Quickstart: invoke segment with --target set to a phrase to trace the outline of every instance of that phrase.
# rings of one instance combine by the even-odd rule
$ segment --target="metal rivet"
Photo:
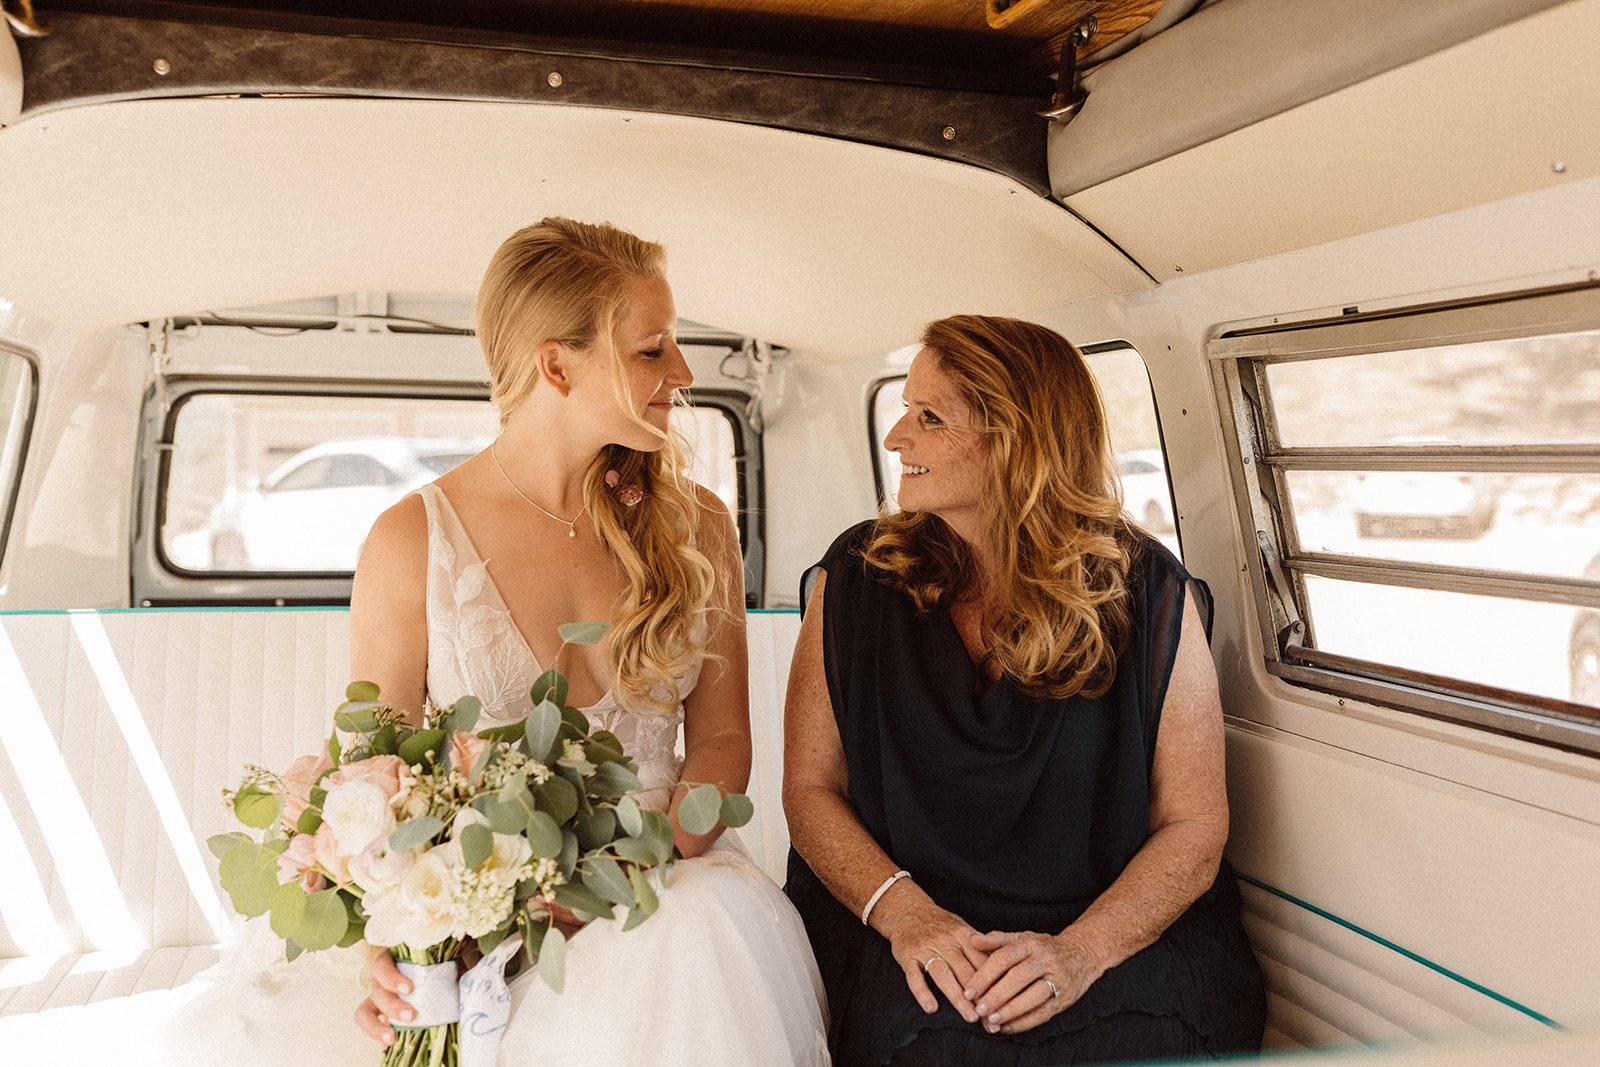
[[[1176,265],[1174,265],[1173,270],[1176,273],[1183,273],[1183,267]]]
[[[957,131],[955,127],[951,126],[945,126],[942,131],[942,138],[948,141],[952,141],[956,139]]]
[[[164,58],[156,58],[153,63],[153,69],[156,74],[160,76],[165,76],[171,73],[172,68],[170,62]]]
[[[559,72],[553,71],[548,74],[546,81],[549,87],[554,88],[558,88],[563,85],[564,81],[563,75]]]
[[[1566,164],[1562,161],[1559,160],[1552,163],[1552,169],[1554,173],[1561,174],[1566,172]]]

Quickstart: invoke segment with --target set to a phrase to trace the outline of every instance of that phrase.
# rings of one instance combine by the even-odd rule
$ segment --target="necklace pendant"
[[[569,527],[569,539],[575,539],[576,535],[575,528]]]

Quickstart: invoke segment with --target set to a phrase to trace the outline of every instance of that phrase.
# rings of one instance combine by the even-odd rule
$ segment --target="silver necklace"
[[[561,518],[545,509],[530,498],[510,478],[498,459],[495,442],[491,442],[491,457],[495,465],[508,485],[523,499],[542,514],[550,519],[567,527],[569,538],[576,538],[575,524],[587,510],[586,502],[577,515],[570,521]]]

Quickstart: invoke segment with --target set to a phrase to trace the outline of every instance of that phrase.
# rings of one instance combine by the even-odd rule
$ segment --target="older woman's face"
[[[903,470],[898,499],[902,510],[926,511],[940,516],[964,537],[977,533],[985,482],[990,476],[989,443],[977,421],[976,413],[966,404],[940,366],[937,352],[924,347],[913,360],[905,385],[904,398],[907,410],[886,435],[884,447],[899,454]]]

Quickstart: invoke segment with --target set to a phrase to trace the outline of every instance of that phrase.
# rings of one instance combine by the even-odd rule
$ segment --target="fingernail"
[[[406,1009],[401,1012],[401,1020],[410,1022],[414,1018],[415,1014],[412,1010]]]
[[[385,1014],[380,1013],[376,1016],[378,1021],[383,1024],[387,1024],[389,1020]]]
[[[981,1016],[987,1014],[987,1008],[985,1004],[979,1003],[976,1007],[976,1011]]]
[[[997,1026],[999,1025],[998,1012],[990,1016],[989,1021]]]
[[[399,984],[398,991],[402,994],[409,995],[412,991],[412,985],[408,982],[403,982]]]
[[[968,1000],[972,1000],[976,994],[973,988],[968,988],[963,991],[964,995]]]

